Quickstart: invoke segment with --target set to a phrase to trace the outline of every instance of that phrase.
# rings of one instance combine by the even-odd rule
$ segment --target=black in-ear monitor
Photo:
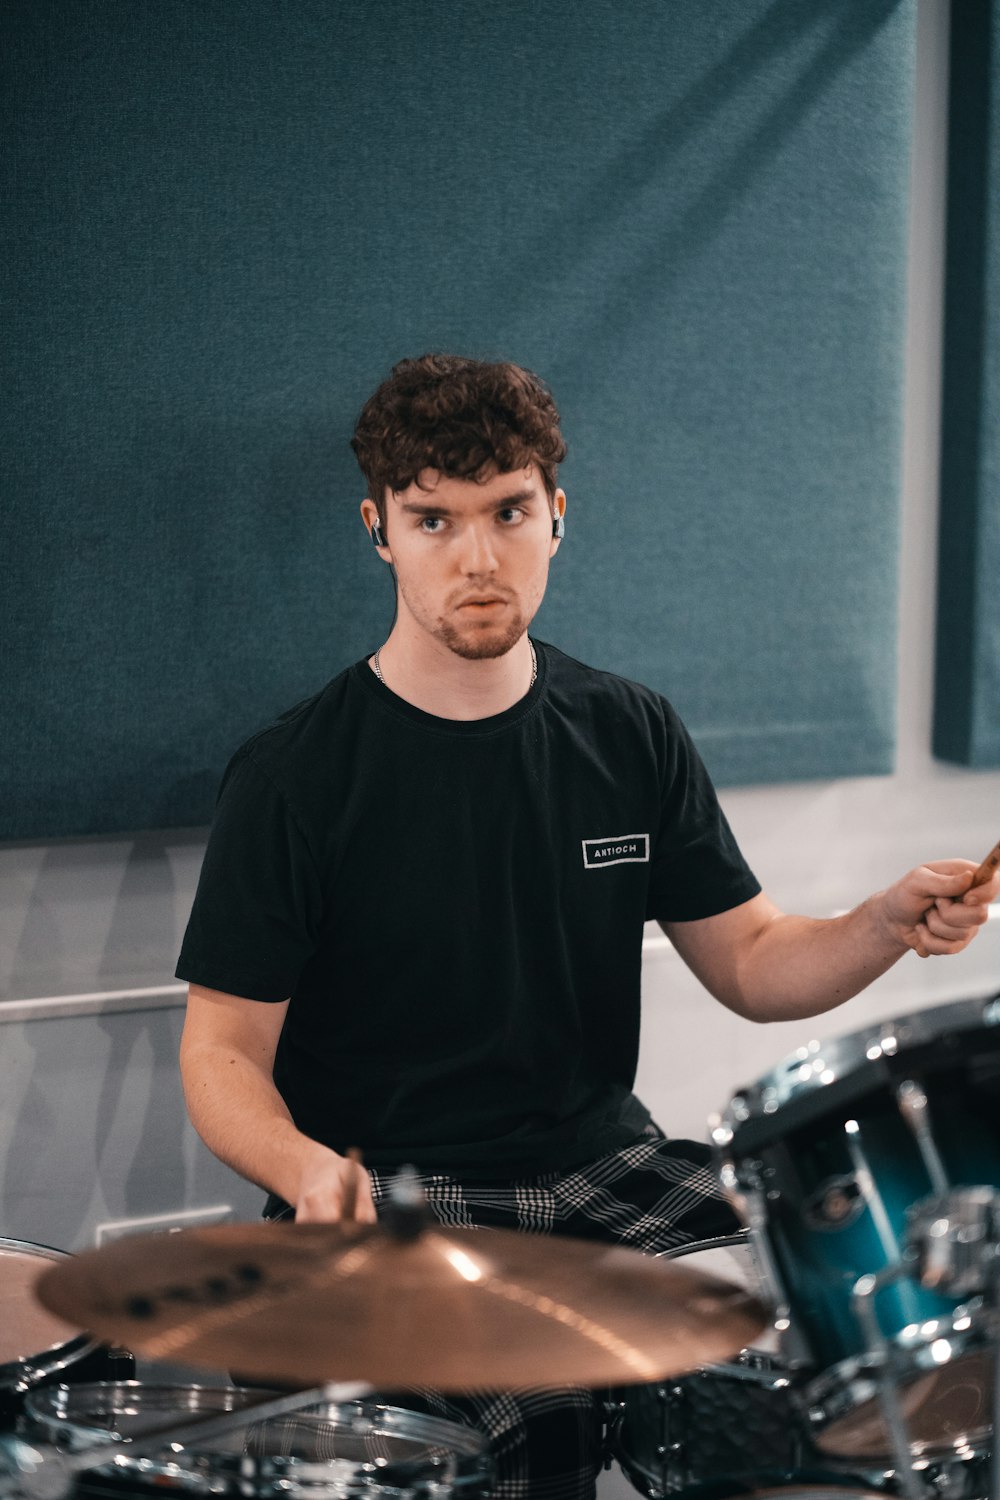
[[[375,547],[383,547],[387,545],[384,535],[381,529],[380,520],[376,517],[371,527],[371,539]]]
[[[564,518],[558,515],[553,517],[553,538],[562,539],[565,534]]]

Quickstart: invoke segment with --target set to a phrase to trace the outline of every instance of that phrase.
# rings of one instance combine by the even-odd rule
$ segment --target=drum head
[[[53,1263],[67,1258],[66,1252],[32,1243],[0,1238],[0,1389],[25,1388],[82,1357],[97,1346],[85,1334],[45,1310],[35,1298],[34,1289],[36,1281]]]
[[[905,1380],[897,1392],[913,1456],[928,1459],[946,1459],[956,1454],[989,1452],[992,1429],[993,1353],[979,1348],[935,1370],[922,1372]],[[877,1398],[863,1400],[826,1423],[814,1440],[820,1451],[867,1466],[878,1466],[892,1462],[892,1449],[880,1402]],[[850,1382],[845,1383],[846,1394],[850,1397]]]

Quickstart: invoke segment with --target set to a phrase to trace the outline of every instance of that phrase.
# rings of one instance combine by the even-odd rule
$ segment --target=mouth
[[[458,607],[462,609],[485,610],[497,608],[505,605],[506,601],[496,597],[490,597],[479,599],[472,599],[464,601]]]

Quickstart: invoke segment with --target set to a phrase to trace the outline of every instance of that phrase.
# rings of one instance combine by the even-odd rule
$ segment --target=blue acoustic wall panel
[[[934,750],[942,758],[975,767],[1000,767],[1000,477],[1000,126],[1000,32],[989,0],[963,0],[952,6],[948,170],[947,258],[941,482],[941,509]]]
[[[8,474],[0,615],[5,752],[0,837],[33,838],[205,822],[226,757],[241,738],[381,641],[392,613],[388,582],[356,515],[362,489],[347,442],[358,406],[397,358],[435,348],[522,361],[549,380],[564,414],[569,530],[535,631],[585,659],[646,681],[676,701],[722,783],[885,772],[892,765],[898,466],[905,230],[914,40],[913,0],[547,0],[325,2],[18,0],[4,9],[11,285],[8,355],[15,363],[3,412]]]

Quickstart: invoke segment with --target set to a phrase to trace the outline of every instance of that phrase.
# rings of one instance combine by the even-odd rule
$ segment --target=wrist
[[[886,957],[896,959],[908,951],[910,945],[905,934],[904,926],[894,911],[891,896],[891,891],[887,889],[873,894],[855,910],[866,918],[875,941],[885,952]]]
[[[298,1206],[305,1185],[321,1161],[334,1155],[330,1150],[300,1131],[289,1122],[289,1127],[275,1143],[277,1152],[272,1190],[276,1192],[294,1207]]]

